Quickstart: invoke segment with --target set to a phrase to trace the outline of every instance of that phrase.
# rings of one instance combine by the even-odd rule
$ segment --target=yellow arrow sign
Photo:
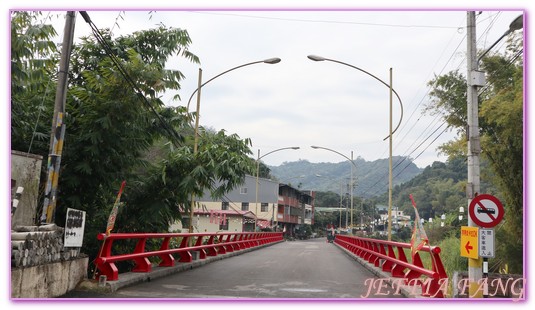
[[[478,233],[479,229],[478,227],[462,226],[461,229],[461,234],[460,255],[464,257],[475,259],[479,259],[478,252]]]

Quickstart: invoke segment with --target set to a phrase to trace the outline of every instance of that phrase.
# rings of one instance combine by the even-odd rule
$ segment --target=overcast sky
[[[77,9],[86,10],[98,28],[112,28],[115,37],[162,24],[187,30],[192,40],[190,50],[200,57],[201,65],[192,64],[181,58],[173,58],[166,68],[181,70],[186,77],[179,92],[182,101],[172,102],[173,91],[162,96],[168,105],[185,105],[197,86],[199,67],[203,70],[203,82],[238,65],[274,57],[283,59],[279,64],[255,64],[224,74],[202,88],[200,125],[235,133],[244,138],[252,138],[254,158],[281,148],[298,146],[302,149],[276,151],[262,158],[269,166],[302,159],[314,162],[339,162],[347,160],[340,155],[326,150],[315,150],[309,147],[315,145],[331,149],[350,157],[372,160],[388,157],[389,109],[389,89],[379,81],[356,69],[334,62],[313,62],[306,57],[312,54],[347,63],[366,71],[388,84],[390,67],[393,73],[393,87],[400,96],[404,109],[401,125],[393,137],[393,155],[411,156],[419,167],[424,167],[436,160],[445,161],[445,157],[438,154],[437,147],[455,136],[456,132],[448,130],[440,117],[421,113],[429,101],[427,82],[435,76],[457,69],[466,75],[466,9],[461,6],[436,8],[430,7],[341,7],[310,4],[298,7],[272,6],[254,7],[210,5],[171,7],[161,6],[136,8],[99,5]],[[522,13],[519,7],[498,6],[481,12],[477,17],[478,49],[484,49],[490,46],[507,30],[510,22]],[[78,14],[74,36],[91,35],[90,28]],[[393,127],[397,126],[401,119],[400,102],[394,96],[393,107]],[[57,32],[63,36],[63,20],[59,20]],[[503,50],[504,39],[492,51]],[[63,14],[65,8],[54,6],[56,13]],[[189,108],[195,110],[195,96]]]
[[[153,27],[158,24],[186,29],[193,41],[190,50],[201,58],[200,66],[178,58],[169,61],[167,68],[181,70],[186,76],[179,93],[183,101],[174,102],[170,99],[176,92],[164,95],[164,101],[171,105],[185,105],[197,86],[199,67],[203,70],[203,82],[235,66],[278,56],[282,61],[275,65],[255,64],[224,74],[202,88],[200,124],[252,139],[255,158],[260,148],[260,157],[276,149],[298,145],[302,149],[277,151],[262,158],[265,163],[272,165],[303,159],[313,162],[339,162],[347,160],[335,152],[310,149],[311,144],[332,149],[346,156],[371,160],[388,157],[388,143],[389,121],[389,88],[372,77],[351,67],[332,62],[313,62],[306,57],[312,54],[347,63],[368,72],[388,84],[390,67],[393,73],[393,86],[401,98],[404,109],[402,122],[393,139],[393,155],[412,156],[418,166],[424,167],[436,160],[446,160],[437,153],[437,147],[454,136],[439,116],[421,114],[429,101],[427,81],[456,68],[466,75],[466,10],[341,10],[333,11],[305,9],[292,11],[268,10],[180,10],[164,8],[150,14],[146,11],[99,11],[87,9],[92,21],[100,28],[113,28],[113,35],[118,36]],[[522,11],[484,10],[477,17],[478,48],[484,49],[494,43]],[[393,128],[400,124],[401,103],[394,96],[393,109]],[[76,26],[76,37],[89,34],[90,28],[79,15]],[[493,51],[498,51],[506,40],[502,40]],[[195,110],[195,96],[189,108]]]
[[[388,88],[359,71],[336,63],[310,61],[305,56],[314,54],[348,63],[366,70],[385,81],[389,80],[389,68],[393,68],[393,84],[406,109],[401,128],[394,136],[394,155],[418,156],[426,147],[425,152],[416,159],[417,166],[423,167],[437,160],[445,160],[436,153],[436,147],[454,136],[446,132],[430,145],[444,126],[431,135],[442,122],[421,114],[421,109],[428,101],[426,83],[435,76],[457,68],[466,75],[465,55],[466,47],[466,16],[467,4],[482,11],[477,20],[478,48],[484,49],[496,41],[520,13],[509,9],[529,9],[533,1],[516,0],[500,1],[485,0],[411,1],[336,1],[279,1],[173,1],[183,11],[165,12],[171,1],[154,0],[149,2],[95,0],[80,2],[29,0],[0,0],[3,9],[4,45],[0,52],[7,64],[9,53],[9,9],[57,9],[65,11],[74,5],[87,10],[107,8],[116,12],[107,13],[89,12],[97,27],[112,27],[120,10],[136,8],[157,11],[149,22],[148,14],[127,12],[113,33],[119,35],[150,27],[160,22],[166,25],[187,29],[193,41],[191,51],[200,57],[204,80],[241,64],[272,57],[280,57],[282,62],[275,65],[258,64],[239,69],[220,77],[204,87],[202,93],[201,124],[252,138],[255,157],[258,149],[264,154],[288,146],[301,146],[301,150],[275,152],[262,159],[268,164],[277,165],[285,161],[304,159],[314,162],[339,162],[345,159],[329,151],[310,149],[310,144],[330,148],[349,156],[351,152],[368,160],[388,157],[388,143],[382,139],[388,135]],[[169,63],[169,68],[180,69],[186,76],[180,96],[186,101],[196,87],[198,67],[181,60]],[[77,35],[89,34],[89,28],[79,16],[76,27]],[[9,104],[4,104],[4,131],[9,132]],[[269,9],[263,12],[218,10],[244,7]],[[4,94],[9,95],[9,65],[5,64]],[[399,104],[394,100],[394,124],[399,120]],[[2,139],[3,154],[8,154],[9,139]],[[289,2],[297,12],[276,12],[275,8],[289,9]],[[2,171],[9,171],[8,156],[2,163]],[[3,186],[1,197],[7,197],[7,186]],[[345,11],[327,12],[326,9],[340,9]],[[41,305],[57,308],[59,304]],[[209,13],[198,9],[213,9]],[[367,9],[352,12],[347,9]],[[4,302],[11,308],[14,303]]]

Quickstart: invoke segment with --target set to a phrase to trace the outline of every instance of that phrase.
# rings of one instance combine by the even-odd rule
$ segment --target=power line
[[[140,101],[146,105],[152,113],[156,116],[160,123],[170,136],[172,142],[178,147],[182,141],[179,135],[172,126],[169,125],[160,115],[148,100],[142,93],[141,89],[137,85],[135,81],[129,75],[121,64],[119,60],[108,43],[104,38],[96,26],[91,20],[88,14],[84,11],[80,11],[80,13],[84,19],[89,25],[95,37],[104,49],[105,52],[110,58],[120,73],[127,82],[134,90],[136,94]]]
[[[190,11],[190,13],[203,14],[212,15],[227,16],[247,18],[262,19],[270,20],[287,21],[294,22],[317,23],[340,24],[360,25],[365,26],[391,27],[402,28],[424,28],[447,29],[462,29],[462,27],[445,26],[427,25],[403,24],[372,23],[358,22],[325,20],[303,19],[289,18],[275,17],[259,16],[242,14],[230,13],[220,13],[201,11]]]

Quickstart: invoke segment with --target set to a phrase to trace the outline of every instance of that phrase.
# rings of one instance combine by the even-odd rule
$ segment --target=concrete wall
[[[42,161],[42,156],[15,151],[11,150],[11,179],[15,181],[15,189],[20,186],[24,187],[24,190],[17,208],[12,218],[12,228],[16,225],[34,225],[37,212],[39,210],[38,205],[38,197],[39,183]]]
[[[24,298],[51,298],[61,296],[72,290],[81,282],[87,278],[88,257],[83,258],[78,258],[66,261],[25,268],[11,269],[11,299]]]

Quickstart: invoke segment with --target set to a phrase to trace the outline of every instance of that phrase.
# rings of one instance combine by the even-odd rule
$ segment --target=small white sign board
[[[479,255],[480,257],[489,258],[494,258],[495,256],[495,248],[494,244],[495,238],[495,234],[494,229],[487,229],[479,228]]]
[[[65,229],[64,244],[65,247],[81,247],[83,242],[86,212],[84,211],[69,208],[67,209]]]

